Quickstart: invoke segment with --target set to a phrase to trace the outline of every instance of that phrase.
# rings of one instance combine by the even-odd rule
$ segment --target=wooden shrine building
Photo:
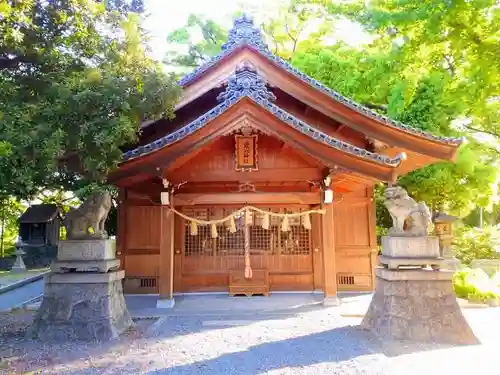
[[[338,290],[372,290],[374,286],[373,269],[377,262],[375,207],[372,196],[374,184],[379,181],[394,183],[398,176],[442,160],[453,161],[462,140],[436,136],[392,120],[350,100],[309,77],[270,52],[250,17],[244,16],[236,21],[220,54],[179,81],[184,93],[176,108],[176,117],[143,124],[139,144],[125,152],[120,168],[110,176],[110,181],[120,188],[118,220],[117,251],[126,274],[124,287],[126,293],[158,293],[167,306],[173,302],[173,294],[181,292],[227,292],[234,286],[253,291],[319,291],[334,299]],[[261,210],[241,213],[236,210],[250,205]],[[296,215],[316,208],[324,211],[301,216]],[[232,229],[219,219],[230,217]],[[250,264],[253,271],[252,279],[244,271]],[[293,214],[284,226],[284,214]],[[193,219],[199,222],[193,230]]]
[[[45,245],[54,246],[58,245],[60,237],[60,228],[62,220],[58,207],[54,204],[38,204],[29,207],[19,218],[19,234],[23,242],[30,246],[41,246]]]

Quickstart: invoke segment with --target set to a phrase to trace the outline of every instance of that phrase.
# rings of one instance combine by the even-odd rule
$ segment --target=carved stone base
[[[381,255],[379,258],[379,262],[381,265],[390,269],[397,269],[401,267],[408,267],[406,266],[423,268],[421,267],[431,266],[431,268],[437,270],[443,268],[444,262],[444,258],[432,258],[414,257],[410,258],[406,257],[390,257]]]
[[[115,271],[119,269],[120,261],[117,259],[111,259],[107,260],[85,261],[54,261],[51,265],[51,270],[56,273],[77,272],[97,272],[106,273],[110,271]]]
[[[382,236],[382,255],[384,256],[398,258],[439,258],[440,256],[439,241],[437,237],[400,237]]]
[[[80,274],[76,273],[62,274],[51,274],[46,279],[44,297],[29,333],[31,337],[38,338],[42,340],[81,340],[88,341],[97,340],[102,341],[112,339],[117,337],[134,324],[133,323],[125,303],[122,288],[123,271],[104,274]]]
[[[456,344],[475,344],[479,342],[463,316],[454,294],[451,279],[454,272],[425,270],[394,271],[385,269],[376,269],[376,289],[367,313],[364,318],[361,326],[372,331],[382,338],[423,342],[447,343]]]
[[[88,240],[69,240],[59,241],[57,260],[62,261],[85,261],[104,260],[115,259],[115,252],[112,241],[108,239],[90,239]]]
[[[326,296],[323,300],[323,306],[330,307],[339,306],[340,304],[340,302],[337,296]]]
[[[173,298],[169,299],[159,299],[158,298],[156,307],[158,308],[165,309],[169,309],[174,307],[175,305],[175,299]]]

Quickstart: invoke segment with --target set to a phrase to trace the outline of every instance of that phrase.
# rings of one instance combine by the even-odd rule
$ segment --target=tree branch
[[[455,75],[455,67],[452,60],[451,62],[451,60],[450,56],[446,55],[444,55],[444,58],[447,64],[448,68],[449,71],[452,77],[456,76]]]
[[[489,130],[484,130],[472,127],[468,125],[464,125],[464,127],[474,132],[477,132],[485,134],[491,135],[499,139],[500,139],[500,134],[495,132],[487,131]]]

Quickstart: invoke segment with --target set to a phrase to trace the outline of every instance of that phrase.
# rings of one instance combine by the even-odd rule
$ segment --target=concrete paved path
[[[226,294],[214,295],[184,295],[175,297],[175,306],[171,309],[156,309],[157,296],[125,296],[129,310],[134,317],[156,316],[187,315],[213,315],[236,314],[275,314],[297,312],[322,307],[323,296],[321,294],[303,293],[299,293],[281,294],[275,293],[267,297],[230,297]]]
[[[26,302],[43,294],[44,288],[44,282],[43,278],[33,282],[12,290],[2,294],[0,294],[0,311],[4,310],[8,310],[12,308],[16,307]]]

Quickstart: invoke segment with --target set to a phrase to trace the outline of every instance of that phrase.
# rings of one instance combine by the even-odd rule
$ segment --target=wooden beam
[[[344,124],[340,124],[340,125],[335,131],[336,134],[338,134],[347,126]]]
[[[169,179],[173,184],[181,183],[185,181],[192,182],[198,182],[245,181],[287,181],[291,182],[302,181],[318,181],[323,177],[319,168],[294,168],[272,169],[262,169],[257,171],[247,172],[240,172],[233,170],[206,170],[202,171],[198,170],[194,171],[185,168],[181,168],[169,173]]]
[[[322,206],[327,212],[321,217],[322,243],[323,265],[323,290],[325,299],[324,303],[327,305],[334,305],[338,304],[337,295],[337,278],[336,259],[335,236],[334,213],[334,206],[331,204],[326,204]]]
[[[288,192],[284,193],[205,193],[182,193],[175,195],[175,206],[205,205],[232,204],[299,204],[303,205],[316,204],[320,204],[320,197],[318,193],[312,192]]]
[[[157,307],[173,307],[173,274],[174,270],[173,266],[174,258],[174,235],[175,231],[174,220],[174,212],[170,210],[168,206],[162,206],[161,209],[160,223],[161,227],[160,232],[160,253],[159,276],[159,292],[160,298],[157,303]]]

